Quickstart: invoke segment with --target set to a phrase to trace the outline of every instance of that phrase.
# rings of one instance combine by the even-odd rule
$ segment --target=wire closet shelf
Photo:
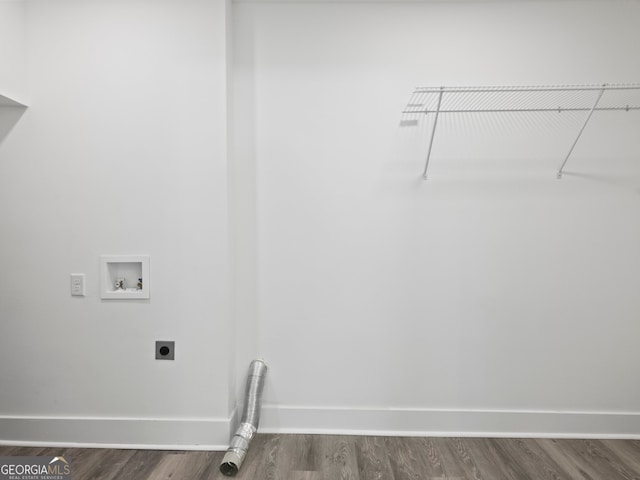
[[[584,121],[573,142],[557,171],[557,178],[561,178],[564,168],[593,114],[598,111],[633,111],[640,110],[640,83],[622,84],[580,85],[508,86],[475,87],[471,86],[457,87],[416,87],[403,112],[402,125],[416,125],[418,121],[426,116],[433,116],[428,149],[423,174],[426,179],[439,117],[440,115],[473,114],[544,112],[584,112],[585,116]]]

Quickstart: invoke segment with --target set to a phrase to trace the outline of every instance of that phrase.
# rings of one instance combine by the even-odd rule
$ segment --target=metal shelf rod
[[[539,112],[556,112],[560,113],[565,112],[578,112],[583,111],[590,112],[591,108],[561,108],[545,108],[537,109],[533,108],[529,109],[491,109],[475,110],[471,109],[461,110],[439,110],[438,113],[442,114],[475,113],[516,113]],[[625,111],[640,110],[640,107],[624,106],[626,107],[605,107],[597,108],[593,111]],[[420,110],[418,111],[403,111],[402,114],[424,114],[426,115],[436,113],[436,110]]]
[[[477,88],[473,87],[467,88],[462,87],[456,88],[445,88],[441,91],[445,93],[491,93],[514,92],[551,92],[574,91],[598,91],[603,89],[603,86],[587,86],[581,87],[577,86],[575,87],[497,87]],[[609,85],[603,90],[635,90],[640,89],[640,84],[631,84],[627,85]],[[416,87],[416,93],[437,93],[441,90],[439,88],[423,87]]]

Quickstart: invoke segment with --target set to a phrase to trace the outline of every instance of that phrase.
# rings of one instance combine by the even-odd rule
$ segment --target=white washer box
[[[101,290],[101,298],[106,299],[150,299],[150,272],[149,267],[150,259],[148,255],[100,255],[100,262]],[[117,288],[116,284],[119,280],[123,280],[124,284],[122,289]],[[141,278],[142,288],[138,288],[139,279]]]

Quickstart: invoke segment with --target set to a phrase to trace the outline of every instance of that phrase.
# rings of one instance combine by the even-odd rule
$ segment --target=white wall
[[[25,48],[24,40],[25,32],[24,18],[25,14],[24,3],[20,1],[13,1],[1,0],[0,5],[0,59],[3,59],[0,63],[0,146],[4,140],[24,112],[24,108],[16,106],[16,102],[24,102],[24,78],[25,64],[24,60]],[[12,106],[7,109],[7,105]]]
[[[555,171],[578,130],[581,119],[525,118],[523,126],[511,119],[444,121],[437,138],[428,182],[419,179],[427,143],[419,131],[398,128],[401,111],[415,85],[512,85],[638,81],[640,68],[628,55],[640,39],[636,26],[640,16],[638,2],[484,2],[452,4],[236,4],[234,63],[241,74],[235,86],[246,100],[242,108],[255,111],[255,120],[235,119],[239,141],[247,150],[248,178],[256,174],[258,346],[270,366],[262,426],[269,431],[324,431],[533,435],[640,435],[640,389],[637,380],[640,299],[640,217],[639,118],[637,114],[600,115],[590,126],[569,164],[564,180],[556,180]]]
[[[0,341],[0,441],[74,442],[181,446],[226,445],[235,392],[229,392],[229,372],[231,367],[227,195],[226,3],[221,0],[137,0],[129,1],[31,0],[26,2],[27,60],[26,86],[30,107],[0,148],[0,266],[0,316],[2,323]],[[151,299],[147,301],[101,301],[99,293],[99,254],[149,254],[151,258]],[[160,362],[154,359],[155,340],[176,340],[176,361]],[[68,275],[78,271],[87,275],[87,297],[70,297]]]
[[[191,447],[226,445],[237,392],[242,390],[248,360],[261,355],[270,365],[262,430],[405,433],[638,435],[638,388],[635,376],[640,258],[637,248],[640,232],[637,115],[602,115],[594,120],[561,181],[555,180],[555,169],[575,131],[577,118],[441,122],[428,183],[419,180],[426,144],[422,129],[399,129],[399,113],[415,85],[636,82],[640,73],[629,57],[640,15],[638,2],[496,2],[412,4],[234,4],[233,51],[229,56],[228,0],[135,0],[131,1],[29,0],[0,3],[0,89],[27,98],[30,107],[0,145],[0,319],[0,442],[72,443]],[[98,287],[98,254],[151,254],[151,301],[100,301]],[[154,340],[176,340],[176,362],[153,360]],[[88,295],[82,299],[69,296],[69,272],[87,274]],[[233,63],[234,92],[227,88]]]
[[[244,397],[246,375],[250,361],[259,356],[258,336],[259,332],[258,315],[258,290],[257,255],[258,250],[257,217],[255,129],[256,117],[255,111],[254,74],[251,54],[253,33],[251,24],[239,24],[235,22],[232,25],[232,50],[230,54],[233,77],[231,85],[233,90],[230,98],[232,102],[230,128],[232,132],[231,143],[233,161],[230,164],[230,201],[233,239],[232,243],[234,324],[237,337],[235,348],[237,369],[236,376],[236,390],[239,400]],[[237,18],[234,3],[233,20]]]
[[[0,57],[2,61],[0,65],[0,94],[15,98],[24,97],[24,72],[25,34],[26,30],[24,22],[25,18],[25,3],[20,0],[1,0],[0,5]]]

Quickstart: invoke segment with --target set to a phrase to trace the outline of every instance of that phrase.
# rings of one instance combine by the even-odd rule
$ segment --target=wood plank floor
[[[277,435],[259,434],[253,441],[245,462],[236,478],[240,480],[526,480],[640,480],[640,440],[583,440],[383,437],[308,435]],[[101,449],[71,449],[12,447],[0,447],[0,456],[63,455],[71,463],[73,480],[209,480],[226,478],[218,470],[224,452],[191,452]]]

